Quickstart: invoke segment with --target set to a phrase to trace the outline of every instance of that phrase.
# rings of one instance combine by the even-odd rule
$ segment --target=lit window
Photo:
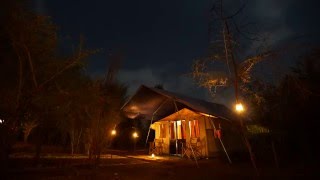
[[[166,124],[160,124],[159,127],[160,136],[158,137],[162,138],[166,138]]]
[[[195,138],[200,137],[199,123],[198,120],[191,120],[193,121],[189,121],[189,125],[190,135],[191,138]]]
[[[186,125],[185,120],[178,120],[180,121],[171,122],[170,125],[170,138],[173,139],[184,139],[186,138],[186,134],[185,131]]]

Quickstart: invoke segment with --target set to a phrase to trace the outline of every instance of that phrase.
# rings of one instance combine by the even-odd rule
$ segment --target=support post
[[[279,169],[279,164],[276,151],[274,141],[273,139],[271,143],[272,146],[273,154],[276,167]]]
[[[175,129],[176,143],[176,154],[178,154],[178,140],[177,137],[178,139],[177,132],[177,127],[178,129],[177,125],[178,127],[177,122],[174,122],[174,124],[176,128]],[[178,108],[174,99],[173,98],[173,102],[177,113],[178,113]],[[180,118],[180,113],[179,116]]]
[[[220,143],[222,146],[225,153],[230,164],[232,164],[232,162],[225,147],[223,142],[221,138],[218,138],[220,142]],[[213,125],[214,130],[216,130],[216,128],[214,124],[213,119],[211,119],[211,122],[210,120],[212,127]]]
[[[148,142],[151,126],[153,122],[154,118],[154,117],[158,111],[168,100],[168,98],[164,100],[160,105],[154,112],[152,115],[151,123],[150,123],[148,132],[145,144],[145,148],[146,147]]]
[[[151,122],[150,123],[148,132],[145,144],[145,148],[147,145],[148,141],[151,127],[152,123],[153,123],[154,115],[152,115]]]
[[[194,151],[191,145],[190,146],[191,150],[193,154],[194,159],[198,168],[200,168],[198,164],[197,159],[195,155]]]

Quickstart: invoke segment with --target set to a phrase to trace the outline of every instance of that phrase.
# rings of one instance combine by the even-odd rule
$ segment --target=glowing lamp
[[[244,111],[244,108],[242,104],[241,103],[237,103],[235,107],[236,111],[240,113]]]
[[[154,152],[153,154],[152,152],[151,158],[154,158],[155,156]]]
[[[139,133],[135,132],[132,134],[133,138],[138,138],[138,134]]]
[[[116,130],[112,130],[111,133],[112,136],[115,136],[116,134]]]

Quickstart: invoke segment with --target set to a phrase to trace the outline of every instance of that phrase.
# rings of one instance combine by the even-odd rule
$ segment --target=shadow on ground
[[[3,179],[91,179],[117,179],[130,180],[134,179],[145,180],[150,179],[154,180],[161,179],[212,179],[216,178],[225,179],[282,179],[308,177],[313,177],[317,174],[314,168],[281,168],[283,169],[267,168],[259,169],[260,177],[257,176],[250,163],[240,163],[228,164],[225,160],[217,159],[204,159],[198,160],[198,167],[194,160],[182,159],[178,157],[164,156],[152,158],[147,155],[137,155],[133,154],[127,155],[113,155],[107,154],[102,156],[101,163],[98,167],[90,164],[86,156],[78,155],[77,156],[59,155],[43,156],[39,167],[32,167],[32,158],[25,156],[11,158],[7,169]]]

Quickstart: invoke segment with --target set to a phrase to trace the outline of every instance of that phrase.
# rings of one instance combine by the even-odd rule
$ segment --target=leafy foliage
[[[289,162],[294,159],[297,162],[315,162],[319,159],[317,141],[317,137],[319,137],[319,132],[317,129],[319,116],[318,109],[318,105],[320,98],[320,66],[318,59],[320,58],[319,47],[308,52],[302,56],[297,66],[292,69],[292,73],[285,76],[279,85],[272,88],[266,88],[260,91],[261,92],[261,96],[264,100],[262,103],[255,107],[253,114],[255,114],[254,118],[256,121],[269,128],[275,140],[282,143],[278,143],[278,148],[280,149],[282,160],[285,160]]]
[[[115,81],[107,82],[96,80],[92,80],[83,70],[85,60],[99,50],[85,50],[81,37],[79,45],[73,53],[67,56],[62,56],[58,50],[57,28],[48,17],[36,14],[28,9],[26,2],[15,0],[5,0],[0,9],[0,21],[3,25],[0,29],[0,80],[2,84],[0,88],[0,118],[5,120],[5,125],[0,125],[1,141],[0,148],[1,158],[8,158],[10,148],[20,133],[24,133],[25,141],[31,135],[30,139],[36,146],[36,158],[40,157],[42,143],[49,143],[51,139],[56,139],[61,146],[65,142],[70,144],[71,153],[84,151],[86,142],[91,141],[89,149],[95,148],[95,154],[99,154],[106,142],[106,132],[121,120],[120,107],[125,97],[127,87]],[[112,71],[109,79],[113,80],[116,71]]]

